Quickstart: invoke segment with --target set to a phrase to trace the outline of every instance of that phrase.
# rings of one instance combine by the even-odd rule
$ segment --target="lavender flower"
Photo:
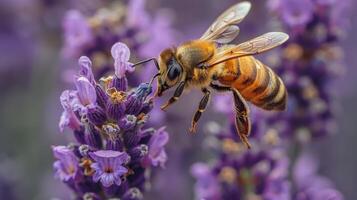
[[[110,55],[116,54],[121,52],[109,51],[113,44],[118,41],[122,41],[126,43],[132,51],[135,58],[145,58],[157,56],[162,50],[173,44],[178,35],[175,30],[171,27],[172,17],[163,9],[158,9],[153,16],[149,15],[145,8],[146,1],[142,0],[132,0],[125,4],[121,2],[116,2],[105,7],[100,8],[93,14],[87,15],[77,10],[69,11],[64,19],[64,44],[62,50],[65,62],[69,67],[79,55],[85,55],[91,57],[93,61],[93,69],[95,77],[100,77],[112,71],[111,64],[112,60]],[[142,80],[147,80],[149,76],[156,74],[156,68],[152,67],[145,67],[136,73],[130,80],[132,84],[136,84]],[[151,115],[151,124],[160,124],[165,118],[158,105],[164,102],[157,101]],[[63,75],[63,79],[68,82],[72,82],[72,77],[74,73],[72,68],[67,68]],[[115,59],[115,72],[117,76],[122,77],[122,72],[117,70],[117,66],[122,64]],[[131,69],[129,61],[125,69],[130,72]],[[130,54],[126,55],[120,55],[129,58]]]
[[[163,130],[166,128],[162,127],[161,129],[157,130],[157,133],[151,137],[148,144],[149,150],[147,157],[147,158],[152,165],[155,166],[159,166],[163,167],[167,159],[167,156],[164,148],[166,144],[167,144],[169,139],[168,134]]]
[[[332,182],[325,177],[323,177],[317,174],[318,164],[315,158],[310,154],[304,151],[297,160],[293,170],[293,176],[295,184],[297,187],[297,191],[295,195],[295,199],[300,200],[321,200],[325,199],[342,200],[344,199],[342,194],[336,190]]]
[[[299,0],[301,1],[287,0],[282,1],[280,0],[271,0],[268,5],[270,9],[281,14],[282,19],[286,22],[286,24],[292,27],[296,26],[304,28],[307,23],[312,19],[314,6],[312,0]]]
[[[277,147],[272,148],[268,144],[269,140],[261,140],[260,145],[256,140],[252,140],[254,150],[247,150],[242,143],[237,142],[238,136],[233,132],[215,134],[216,144],[214,149],[219,157],[209,164],[198,163],[193,165],[192,172],[197,181],[195,188],[196,194],[196,199],[220,200],[258,199],[290,199],[291,195],[290,187],[291,185],[288,179],[288,175],[289,159],[285,154],[283,149]]]
[[[176,34],[171,27],[171,23],[170,18],[165,15],[161,10],[158,10],[158,14],[154,16],[150,16],[145,9],[145,1],[141,0],[133,0],[125,4],[121,2],[113,3],[107,7],[98,8],[97,12],[91,15],[86,15],[77,10],[68,11],[63,21],[64,39],[63,54],[66,61],[72,61],[81,55],[85,55],[93,58],[93,69],[96,77],[100,77],[108,72],[112,70],[110,54],[110,48],[116,41],[124,41],[135,54],[135,58],[146,58],[149,56],[157,56],[160,51],[168,46],[172,45]],[[149,70],[149,75],[155,72],[153,70]],[[115,61],[115,65],[120,64]],[[72,75],[68,71],[66,74]]]
[[[334,104],[332,100],[332,95],[329,86],[333,79],[342,70],[341,57],[342,51],[337,43],[341,36],[342,27],[336,27],[335,21],[338,16],[336,16],[336,11],[341,14],[341,7],[346,4],[335,1],[315,1],[307,0],[294,2],[277,0],[275,1],[270,1],[268,5],[274,3],[273,10],[281,20],[283,26],[290,34],[291,38],[281,50],[283,55],[281,59],[276,55],[271,57],[271,60],[276,60],[270,64],[277,67],[276,70],[283,79],[289,94],[289,103],[287,111],[274,117],[269,117],[269,124],[281,127],[281,124],[287,124],[283,129],[279,128],[282,135],[286,137],[292,137],[296,138],[301,142],[306,142],[312,139],[323,137],[331,133],[336,132],[334,117]],[[285,15],[296,16],[290,18]],[[293,11],[297,9],[301,11]],[[304,26],[303,30],[300,26]]]
[[[53,149],[53,153],[56,159],[58,159],[54,164],[55,171],[55,176],[59,178],[60,180],[65,181],[74,180],[78,172],[78,161],[79,159],[74,155],[73,151],[68,148],[64,146],[54,146]]]
[[[287,112],[278,113],[265,113],[253,108],[250,115],[253,120],[253,125],[251,133],[251,138],[253,145],[253,151],[246,151],[238,141],[233,123],[229,123],[229,134],[216,134],[215,139],[209,142],[210,146],[214,148],[218,156],[211,164],[197,164],[193,166],[193,174],[197,180],[196,189],[197,199],[227,199],[231,200],[246,199],[293,199],[300,200],[343,199],[343,195],[336,189],[330,180],[317,174],[317,166],[316,159],[304,153],[298,154],[302,151],[300,142],[306,143],[326,136],[335,131],[331,94],[327,86],[336,75],[340,66],[340,59],[341,51],[337,44],[341,35],[341,31],[335,23],[336,19],[336,9],[340,13],[341,8],[336,1],[318,1],[304,0],[300,1],[270,0],[268,6],[279,18],[291,38],[280,50],[275,56],[269,56],[270,66],[278,66],[275,70],[283,79],[287,87],[289,95]],[[231,96],[216,97],[216,110],[233,117],[232,108],[226,105],[232,105]],[[295,155],[290,160],[286,157],[287,153],[291,148]],[[288,163],[294,164],[293,170],[289,171]],[[296,155],[301,155],[296,161]],[[277,55],[283,54],[282,58]]]
[[[106,199],[111,198],[134,199],[142,199],[142,194],[145,190],[145,184],[150,178],[148,171],[157,166],[164,166],[167,159],[164,147],[168,141],[168,135],[163,128],[156,130],[152,128],[144,128],[153,104],[152,100],[149,96],[153,88],[147,83],[142,83],[136,88],[128,90],[126,71],[133,71],[129,62],[130,50],[124,43],[116,43],[112,48],[112,54],[115,61],[115,74],[100,78],[100,84],[94,78],[91,66],[91,62],[88,57],[81,57],[79,61],[80,71],[75,77],[75,90],[67,90],[63,92],[60,99],[64,110],[61,117],[59,125],[61,131],[68,127],[73,133],[77,142],[68,146],[61,146],[53,147],[54,154],[57,160],[54,165],[56,176],[70,187],[78,198]]]
[[[122,166],[122,164],[126,164],[129,160],[130,159],[129,155],[124,152],[115,151],[109,150],[99,150],[101,151],[92,152],[88,155],[95,161],[92,165],[91,163],[91,168],[94,169],[95,173],[93,175],[93,179],[96,183],[100,180],[104,187],[108,187],[114,184],[114,183],[119,186],[121,183],[121,176],[128,172],[128,169]]]
[[[75,10],[72,10],[68,11],[63,22],[64,36],[64,40],[65,48],[63,51],[66,57],[67,56],[74,56],[76,57],[80,55],[80,49],[85,48],[90,46],[93,41],[94,43],[94,37],[91,29],[89,24],[86,20],[86,19],[79,11]]]

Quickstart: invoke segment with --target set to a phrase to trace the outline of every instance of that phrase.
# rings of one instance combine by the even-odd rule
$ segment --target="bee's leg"
[[[236,129],[239,135],[241,140],[247,147],[247,148],[251,148],[251,146],[249,143],[247,136],[249,135],[250,131],[251,124],[250,120],[248,116],[249,112],[249,109],[246,103],[246,102],[241,95],[236,89],[230,87],[222,86],[211,83],[210,86],[211,87],[216,90],[220,92],[224,92],[231,91],[233,92],[235,108],[236,113],[235,120]]]
[[[202,114],[205,110],[208,104],[210,97],[211,93],[207,88],[203,88],[202,91],[204,94],[204,95],[199,104],[198,110],[196,112],[192,120],[191,127],[189,131],[192,133],[196,132],[196,129],[197,123],[199,120]]]
[[[251,124],[248,114],[249,114],[249,109],[246,102],[242,97],[240,93],[235,89],[232,88],[232,90],[234,98],[235,109],[236,113],[235,120],[236,129],[239,135],[241,140],[246,146],[250,150],[251,146],[248,140],[248,135],[250,134]]]
[[[180,82],[175,91],[173,96],[163,105],[161,107],[162,110],[166,110],[168,106],[169,106],[178,100],[182,93],[183,93],[185,86],[186,82],[185,81],[181,81],[183,82]]]

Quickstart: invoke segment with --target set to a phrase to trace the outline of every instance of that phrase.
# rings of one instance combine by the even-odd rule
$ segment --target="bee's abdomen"
[[[251,102],[257,106],[267,110],[284,110],[286,105],[287,96],[287,92],[285,87],[282,81],[270,68],[266,66],[258,60],[251,56],[248,56],[236,59],[236,66],[235,64],[237,75],[235,81],[231,83],[231,86],[237,89],[242,95],[245,99]]]

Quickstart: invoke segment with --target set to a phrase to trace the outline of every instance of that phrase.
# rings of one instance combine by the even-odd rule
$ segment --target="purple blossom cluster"
[[[347,24],[343,17],[345,13],[348,0],[340,1],[315,1],[311,0],[295,1],[271,0],[268,4],[273,12],[278,16],[284,29],[288,31],[291,39],[286,43],[279,53],[280,55],[273,55],[271,65],[276,67],[275,71],[282,77],[289,93],[289,103],[287,111],[281,114],[269,117],[268,124],[274,124],[282,135],[284,137],[292,138],[301,142],[307,142],[316,138],[320,138],[330,134],[336,132],[336,125],[334,119],[334,103],[332,99],[331,83],[335,77],[345,70],[341,61],[342,55],[342,51],[338,43],[342,36]]]
[[[98,7],[96,12],[89,14],[85,14],[79,10],[71,10],[66,13],[63,22],[63,26],[64,44],[62,50],[63,57],[67,67],[71,66],[73,60],[77,60],[79,56],[84,55],[92,58],[93,64],[93,72],[98,78],[112,71],[112,63],[110,48],[116,41],[121,41],[128,45],[128,46],[134,54],[134,59],[157,56],[161,50],[166,48],[174,42],[178,34],[171,26],[172,17],[163,9],[157,9],[154,16],[149,15],[145,8],[145,0],[131,0],[126,3],[116,1],[106,7]],[[149,67],[145,67],[138,71],[130,79],[130,83],[136,84],[156,73],[155,68]],[[164,113],[155,107],[152,112],[152,118],[151,123],[157,124],[164,119]],[[66,82],[71,82],[74,71],[72,67],[66,69],[63,78]],[[160,103],[160,102],[154,104],[156,105]]]
[[[168,135],[164,127],[157,130],[150,128],[144,128],[153,106],[152,98],[149,96],[152,91],[151,83],[142,83],[136,88],[129,90],[125,74],[133,69],[129,60],[130,54],[129,49],[124,43],[117,43],[112,46],[111,53],[114,61],[115,74],[103,77],[97,82],[92,71],[92,61],[87,57],[83,56],[79,58],[79,72],[74,78],[75,90],[65,90],[60,98],[63,110],[59,125],[61,131],[68,127],[72,131],[76,141],[66,146],[53,146],[52,150],[56,161],[54,162],[55,176],[71,188],[78,199],[100,199],[119,198],[125,200],[143,199],[143,193],[148,185],[152,168],[159,166],[164,167],[167,158],[164,147],[168,141]]]
[[[253,148],[249,150],[240,142],[233,126],[229,131],[223,131],[209,137],[210,145],[218,157],[207,163],[196,163],[191,167],[191,172],[196,180],[195,189],[195,199],[216,200],[256,200],[260,199],[269,200],[322,200],[326,199],[343,200],[343,196],[329,179],[318,174],[319,165],[310,152],[301,152],[295,160],[291,158],[289,152],[282,145],[278,133],[273,131],[268,131],[264,136],[250,140],[252,144]],[[253,133],[260,132],[254,126]]]
[[[134,53],[135,51],[135,57],[144,58],[155,56],[163,49],[170,45],[174,40],[176,34],[171,25],[171,18],[165,10],[158,10],[155,16],[149,15],[145,8],[145,0],[132,0],[127,3],[117,2],[110,4],[106,7],[98,8],[96,12],[92,14],[85,14],[78,10],[71,10],[67,12],[63,20],[64,42],[62,53],[65,60],[69,60],[78,59],[79,56],[84,55],[92,58],[93,62],[93,68],[94,74],[101,76],[111,70],[111,63],[110,52],[108,51],[115,42],[120,41],[125,42]],[[147,68],[149,73],[154,73],[151,68]],[[68,74],[72,74],[69,70]]]
[[[276,14],[285,32],[289,34],[290,40],[266,60],[283,79],[289,94],[287,110],[280,113],[270,113],[253,108],[250,114],[253,124],[250,138],[253,148],[249,151],[240,143],[235,130],[233,120],[229,124],[227,130],[219,131],[209,139],[208,145],[215,150],[217,158],[208,163],[195,163],[192,168],[192,174],[196,179],[195,191],[196,199],[217,200],[236,200],[243,199],[254,200],[258,199],[271,200],[321,200],[325,199],[342,200],[343,196],[329,179],[318,174],[318,167],[317,159],[313,157],[311,152],[306,150],[309,143],[335,132],[336,126],[333,117],[334,113],[331,88],[332,81],[343,69],[341,62],[342,49],[337,45],[348,22],[340,20],[348,1],[332,1],[304,0],[300,1],[288,0],[269,0],[268,6],[272,12]],[[215,99],[215,106],[217,110],[233,118],[233,107],[228,105],[233,105],[232,98],[228,96],[220,96]]]
[[[193,165],[191,172],[197,180],[195,188],[196,199],[215,200],[234,200],[247,199],[252,200],[256,199],[283,200],[290,199],[290,188],[291,184],[288,180],[288,175],[289,159],[281,149],[269,149],[263,148],[259,149],[255,145],[253,150],[247,150],[243,144],[236,142],[237,137],[233,137],[229,134],[223,134],[217,137],[218,143],[215,149],[219,155],[219,159],[215,160],[212,164],[197,163]]]

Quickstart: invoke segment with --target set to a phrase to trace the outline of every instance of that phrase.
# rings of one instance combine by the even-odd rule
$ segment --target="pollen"
[[[303,50],[301,46],[297,44],[291,44],[289,45],[288,45],[286,49],[285,49],[283,53],[284,53],[284,57],[288,59],[288,60],[292,60],[293,61],[297,60],[301,58],[303,54]]]
[[[241,153],[245,148],[240,144],[236,142],[231,139],[224,139],[222,144],[222,148],[224,152],[228,153],[237,154]]]
[[[113,103],[121,103],[125,101],[126,97],[126,96],[125,92],[121,91],[118,91],[114,88],[110,88],[106,91]]]
[[[233,184],[237,179],[237,174],[236,170],[231,167],[223,167],[219,174],[219,176],[220,180],[221,180],[230,184]]]
[[[275,129],[269,129],[264,136],[263,141],[264,139],[264,142],[270,145],[275,145],[279,144],[280,140],[278,133],[279,132]]]

